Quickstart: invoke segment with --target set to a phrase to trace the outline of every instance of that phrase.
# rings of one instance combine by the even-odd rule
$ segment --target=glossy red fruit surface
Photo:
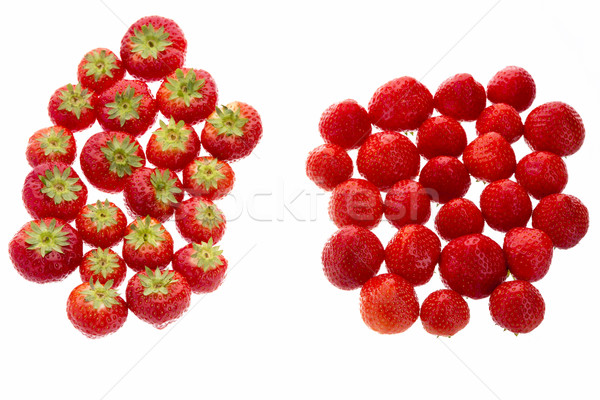
[[[491,228],[502,232],[506,232],[515,227],[525,226],[531,217],[532,209],[532,204],[528,194],[522,186],[517,183],[507,179],[496,181],[487,185],[482,192],[480,198],[480,207],[485,220]]]
[[[370,229],[378,225],[381,219],[383,212],[383,202],[379,191],[376,186],[366,180],[358,179],[350,179],[338,185],[333,191],[329,201],[329,215],[331,219],[338,228],[348,225],[354,225]]]
[[[48,114],[54,125],[61,126],[73,132],[83,131],[93,125],[96,120],[96,111],[93,103],[94,97],[94,93],[78,84],[74,85],[68,84],[56,90],[51,97],[48,106]]]
[[[467,192],[471,183],[470,177],[464,165],[457,158],[446,156],[438,156],[428,161],[421,171],[419,181],[430,196],[432,201],[443,204],[453,199],[463,197]]]
[[[197,243],[208,242],[211,238],[215,244],[219,242],[225,233],[226,225],[226,221],[225,216],[219,208],[210,200],[199,197],[193,197],[181,202],[175,213],[175,220],[177,228],[183,238],[192,243]]]
[[[181,171],[193,160],[197,157],[201,146],[199,137],[193,127],[181,121],[177,122],[173,118],[167,123],[160,121],[160,128],[153,132],[147,144],[146,153],[149,162],[160,168],[168,169],[175,172]]]
[[[164,268],[171,262],[173,255],[173,239],[170,234],[159,221],[148,216],[142,219],[138,218],[127,227],[126,234],[123,241],[122,256],[128,267],[135,271],[143,271],[147,267],[153,269],[160,268]]]
[[[442,155],[446,156],[459,157],[464,150],[467,144],[466,132],[460,123],[454,119],[443,115],[433,117],[428,119],[419,127],[416,139],[417,147],[418,151],[424,158],[429,159]]]
[[[173,259],[173,269],[185,277],[193,293],[207,293],[215,291],[221,284],[225,277],[227,271],[228,263],[218,246],[214,246],[211,238],[208,242],[198,243],[191,243],[182,248],[175,253]]]
[[[322,189],[327,190],[332,190],[339,184],[351,178],[354,169],[352,160],[344,149],[334,144],[324,144],[312,150],[309,154],[306,164],[306,173],[309,179]]]
[[[472,234],[479,234],[483,232],[484,226],[484,220],[483,215],[477,206],[470,200],[462,198],[458,198],[449,201],[440,208],[435,219],[435,227],[442,240],[450,241],[461,236]]]
[[[225,197],[232,190],[235,180],[235,174],[232,168],[227,162],[219,160],[213,157],[200,157],[195,159],[187,165],[183,171],[183,184],[184,188],[191,196],[198,197],[203,197],[212,200],[217,200]]]
[[[562,192],[568,181],[568,174],[566,164],[561,157],[549,152],[533,152],[522,158],[517,165],[515,175],[517,182],[525,188],[529,194],[538,200],[548,195]]]
[[[106,200],[102,202],[98,200],[95,204],[89,204],[81,208],[75,220],[76,226],[81,237],[85,242],[94,247],[108,248],[113,246],[120,242],[124,235],[127,225],[127,220],[125,214],[113,203]]]
[[[531,75],[523,68],[514,66],[510,66],[498,71],[489,82],[487,88],[487,95],[489,100],[493,103],[503,103],[508,104],[515,108],[518,112],[524,111],[532,105],[536,95],[536,85]]]
[[[319,131],[323,139],[327,143],[334,144],[346,150],[354,149],[360,147],[371,133],[372,129],[368,112],[354,100],[349,99],[332,105],[325,110],[321,116],[319,124]]]
[[[463,161],[469,173],[478,180],[482,180],[486,182],[492,182],[497,180],[510,178],[514,172],[516,167],[516,159],[514,151],[510,145],[503,136],[495,132],[491,132],[478,137],[472,141],[466,148],[463,154]]]
[[[489,306],[490,311],[493,321],[501,327],[515,334],[528,333],[532,331],[540,325],[544,319],[545,309],[545,303],[540,293],[533,285],[525,281],[515,280],[506,282],[497,287],[490,297]]]
[[[453,76],[444,81],[437,90],[434,97],[434,104],[436,109],[442,114],[453,118],[460,121],[472,121],[476,120],[484,109],[486,104],[486,97],[485,88],[469,74],[464,73]]]
[[[76,158],[76,143],[72,133],[68,130],[59,126],[54,126],[41,129],[35,132],[29,139],[26,151],[26,156],[28,163],[32,168],[44,163],[62,163],[70,166]]]
[[[553,244],[549,236],[541,230],[521,227],[510,230],[505,236],[503,248],[510,272],[517,279],[531,282],[538,281],[546,275],[550,267],[553,254]]]
[[[91,277],[94,282],[98,282],[103,285],[112,280],[113,282],[112,287],[116,288],[125,280],[127,269],[126,263],[116,252],[111,249],[96,248],[91,250],[84,254],[82,262],[79,268],[80,277],[84,283],[89,282]]]
[[[125,204],[132,214],[141,217],[150,216],[163,223],[170,218],[183,199],[184,196],[183,187],[178,177],[174,172],[167,169],[157,168],[154,169],[143,167],[137,169],[131,176],[128,183],[125,188],[124,195]]]
[[[467,303],[461,295],[452,290],[446,289],[442,289],[432,293],[426,298],[421,306],[420,315],[421,321],[425,330],[432,335],[451,337],[466,327],[470,319],[470,311]]]
[[[542,198],[533,211],[532,226],[545,232],[551,239],[555,247],[562,249],[567,249],[576,246],[586,234],[589,227],[589,215],[587,207],[575,196],[562,194],[554,194]]]
[[[122,64],[121,60],[111,51],[105,48],[96,48],[86,53],[78,65],[77,73],[77,77],[82,86],[96,93],[100,93],[105,90],[124,77],[125,73],[125,69]]]
[[[510,143],[514,143],[520,139],[524,132],[524,125],[518,112],[510,105],[499,103],[485,108],[478,118],[476,124],[476,130],[478,135],[480,136],[486,133],[493,132],[499,133],[501,135]]]
[[[410,224],[423,224],[427,222],[431,214],[431,203],[429,195],[423,186],[419,183],[412,180],[403,180],[396,183],[386,194],[384,204],[384,213],[386,218],[391,224],[397,228]]]

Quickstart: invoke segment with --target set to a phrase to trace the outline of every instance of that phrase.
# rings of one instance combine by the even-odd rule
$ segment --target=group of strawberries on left
[[[253,107],[240,101],[217,107],[217,86],[211,75],[203,70],[183,67],[187,46],[183,32],[173,20],[157,16],[141,18],[128,29],[121,43],[120,58],[109,49],[99,48],[86,53],[77,68],[78,83],[60,87],[50,98],[48,112],[54,126],[37,131],[29,140],[25,156],[33,169],[26,177],[22,194],[24,205],[34,220],[25,224],[9,244],[10,257],[17,271],[29,281],[44,283],[62,280],[78,267],[83,282],[72,291],[67,302],[68,319],[87,337],[100,337],[115,332],[125,323],[129,309],[142,320],[160,329],[181,316],[189,306],[192,293],[210,293],[221,285],[228,264],[217,244],[224,234],[226,221],[222,211],[212,202],[227,196],[234,183],[234,172],[228,163],[248,156],[256,146],[262,134],[261,118]],[[125,212],[108,200],[89,203],[85,182],[71,166],[76,157],[75,133],[91,127],[97,120],[104,131],[92,135],[80,151],[80,166],[89,183],[107,193],[123,193],[125,203],[134,221],[128,224]],[[162,224],[174,215],[178,231],[190,244],[174,252],[173,238]],[[152,134],[144,152],[137,139],[153,126],[159,111],[166,118]],[[115,290],[126,279],[127,267],[136,272],[127,283],[125,301]],[[152,81],[162,81],[155,97],[146,83]],[[193,127],[203,121],[204,125],[200,136]],[[83,255],[83,242],[94,248]],[[122,241],[121,255],[112,249]],[[211,156],[199,156],[202,146]],[[146,158],[155,168],[145,166]],[[135,79],[124,79],[127,72]],[[185,191],[191,196],[184,201]],[[172,262],[172,270],[165,269]]]

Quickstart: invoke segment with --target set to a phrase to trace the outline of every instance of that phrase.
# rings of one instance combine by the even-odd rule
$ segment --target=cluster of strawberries
[[[100,48],[86,53],[78,67],[78,84],[60,87],[51,97],[48,110],[54,126],[37,131],[29,140],[26,156],[33,169],[26,177],[22,196],[25,207],[34,220],[24,225],[9,244],[10,256],[17,271],[29,281],[43,283],[61,280],[78,268],[83,282],[72,291],[67,302],[68,317],[75,327],[89,337],[100,337],[116,331],[124,324],[129,310],[142,320],[160,329],[181,316],[190,304],[191,294],[211,292],[219,287],[227,271],[227,262],[217,244],[224,234],[226,221],[222,211],[212,202],[228,195],[234,183],[234,172],[228,163],[245,157],[253,151],[262,134],[261,119],[256,110],[248,104],[236,102],[217,108],[217,86],[209,73],[203,70],[183,67],[188,42],[174,21],[154,15],[140,19],[129,28],[121,42],[120,59],[108,49]],[[81,169],[90,184],[107,193],[123,193],[125,203],[134,220],[129,224],[123,211],[108,200],[87,204],[88,191],[83,180],[71,166],[76,157],[75,133],[91,127],[97,120],[104,131],[91,136],[80,151]],[[191,243],[175,252],[173,238],[162,224],[174,215],[178,232]],[[152,127],[159,111],[165,118],[149,139],[145,154],[137,139]],[[126,301],[115,290],[126,278],[127,266],[136,273],[127,282]],[[154,97],[148,86],[149,81],[162,81]],[[122,241],[121,256],[111,249]],[[200,136],[193,126],[205,122]],[[83,255],[83,242],[94,248]],[[211,155],[199,156],[202,147]],[[146,158],[155,167],[146,167]],[[135,79],[124,79],[127,72]],[[183,171],[183,181],[176,174]],[[184,201],[184,191],[191,196]],[[172,270],[164,269],[172,262]]]
[[[561,193],[567,184],[567,169],[562,157],[574,154],[583,144],[585,133],[581,118],[573,108],[563,102],[550,102],[533,109],[523,124],[520,114],[533,104],[536,91],[532,76],[523,68],[507,67],[496,74],[485,88],[469,74],[458,74],[444,81],[433,96],[423,84],[411,77],[394,79],[377,89],[366,110],[351,99],[328,107],[321,117],[319,129],[325,143],[310,152],[306,167],[308,177],[321,188],[332,191],[329,206],[330,217],[339,229],[327,242],[322,254],[325,275],[334,286],[344,290],[360,289],[360,310],[364,322],[375,331],[388,334],[404,332],[420,317],[426,331],[435,335],[451,336],[465,327],[470,319],[469,307],[463,296],[476,300],[490,296],[489,307],[492,318],[496,324],[516,334],[530,332],[542,322],[546,305],[539,292],[531,283],[544,277],[549,270],[554,248],[565,249],[575,246],[586,234],[589,223],[588,209],[576,197]],[[440,277],[447,288],[431,293],[420,307],[414,288],[430,280],[438,263]],[[385,249],[371,229],[380,223],[383,215],[398,230]],[[471,185],[471,176],[488,184],[481,194],[479,206],[464,197]],[[512,145],[522,137],[533,151],[517,163]],[[505,233],[503,248],[490,238],[482,234],[485,222],[492,229]],[[442,205],[435,218],[437,234],[423,225],[430,219],[432,201]],[[475,121],[477,137],[469,143],[461,121]],[[358,149],[356,167],[364,179],[353,179],[353,162],[346,150]],[[403,132],[417,129],[416,146]],[[377,275],[384,260],[388,273]],[[372,124],[383,131],[371,134]],[[530,196],[539,201],[534,209]],[[420,168],[420,157],[428,161]],[[443,249],[439,237],[448,242]],[[505,282],[510,271],[514,279]],[[431,117],[435,108],[441,115]],[[525,227],[532,218],[532,228]],[[387,192],[383,201],[380,191]]]

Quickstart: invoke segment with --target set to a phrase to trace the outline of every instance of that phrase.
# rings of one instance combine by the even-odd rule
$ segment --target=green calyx
[[[220,180],[225,179],[225,175],[220,171],[223,167],[223,165],[218,159],[214,158],[210,159],[203,159],[195,161],[197,168],[196,172],[192,175],[192,179],[199,185],[203,185],[206,190],[213,188],[217,188]]]
[[[42,135],[36,139],[39,143],[40,147],[44,151],[44,155],[47,156],[53,154],[67,154],[67,151],[69,136],[65,134],[65,130],[61,128],[52,127],[45,131]]]
[[[157,268],[154,272],[146,266],[145,270],[145,274],[142,273],[138,275],[141,284],[144,289],[143,295],[147,296],[153,294],[161,294],[166,295],[169,293],[168,286],[176,282],[179,280],[174,279],[174,271],[166,271],[162,272]]]
[[[52,199],[56,205],[66,201],[71,201],[77,199],[78,197],[76,193],[77,192],[82,190],[82,186],[78,184],[79,180],[78,178],[70,178],[71,168],[68,167],[61,173],[58,167],[54,166],[52,170],[48,169],[45,171],[45,175],[38,175],[38,177],[44,186],[41,190],[41,192]]]
[[[151,217],[147,216],[143,219],[138,217],[135,223],[130,226],[132,232],[124,238],[129,244],[133,244],[137,251],[142,245],[147,244],[153,247],[158,247],[159,242],[166,240],[163,235],[165,230],[161,223],[157,223],[152,221]]]
[[[197,267],[201,268],[205,272],[212,270],[223,264],[223,263],[219,256],[223,253],[218,246],[213,245],[213,240],[211,237],[208,242],[203,242],[200,244],[193,243],[192,245],[194,252],[190,255],[196,262]]]
[[[104,202],[98,200],[95,205],[87,205],[89,212],[83,215],[92,221],[96,226],[98,232],[107,227],[117,224],[116,218],[117,214],[117,208],[111,204],[107,198]]]
[[[62,230],[63,226],[57,226],[57,222],[56,219],[52,219],[48,225],[43,221],[30,223],[30,230],[25,230],[28,237],[25,241],[29,246],[27,250],[34,250],[39,252],[42,257],[43,257],[52,252],[63,253],[62,248],[68,245],[68,234]]]
[[[183,190],[176,186],[177,178],[170,178],[170,171],[167,169],[162,171],[157,169],[151,174],[150,179],[152,185],[155,190],[157,200],[165,204],[175,204],[179,202],[174,196],[175,194],[183,192],[181,191]]]
[[[103,76],[107,76],[113,78],[112,70],[118,68],[116,64],[116,57],[112,54],[107,54],[106,50],[102,50],[98,51],[96,50],[85,55],[86,64],[82,67],[86,70],[86,76],[93,76],[96,82],[100,80]]]
[[[58,110],[63,110],[74,113],[78,120],[79,119],[84,108],[93,109],[90,100],[92,93],[85,89],[79,83],[76,85],[68,84],[67,87],[60,92],[59,97],[61,103],[58,108]]]
[[[89,287],[91,288],[81,291],[81,294],[85,296],[84,301],[93,303],[94,309],[99,309],[102,307],[110,308],[114,305],[120,304],[118,300],[117,301],[118,294],[116,290],[112,289],[113,284],[113,280],[109,280],[103,286],[99,281],[93,282],[93,278],[90,278]]]
[[[176,122],[172,116],[168,124],[159,120],[160,128],[154,132],[157,142],[160,144],[163,151],[176,150],[185,151],[187,143],[191,134],[191,130],[185,128],[185,122],[183,121]]]
[[[224,221],[222,213],[214,204],[209,204],[202,202],[196,207],[196,212],[195,216],[196,220],[200,221],[202,225],[206,228],[211,229],[218,227]]]
[[[185,105],[189,107],[192,98],[202,98],[202,94],[200,92],[205,83],[205,79],[197,79],[195,71],[191,69],[184,74],[183,70],[177,69],[175,72],[175,78],[168,77],[165,86],[171,93],[169,100],[175,100],[179,99],[183,100]]]
[[[221,108],[216,107],[217,118],[212,118],[207,121],[217,130],[218,135],[233,136],[240,137],[244,135],[243,128],[248,119],[240,117],[240,109],[238,108],[235,112],[226,106],[222,106]]]
[[[90,261],[90,269],[94,275],[101,275],[104,279],[115,270],[118,266],[118,258],[116,254],[108,249],[99,248],[94,250],[93,250],[88,260]]]
[[[121,126],[123,126],[129,119],[139,119],[140,117],[137,111],[143,98],[143,95],[135,95],[135,89],[128,85],[127,88],[121,93],[117,92],[115,95],[114,101],[105,105],[108,109],[109,120],[118,118]]]
[[[136,155],[139,147],[136,143],[130,141],[129,137],[125,137],[121,142],[116,137],[106,143],[106,147],[100,149],[110,163],[110,171],[115,172],[120,179],[124,176],[132,174],[132,168],[142,167],[142,158]]]
[[[142,58],[145,59],[151,57],[155,59],[158,58],[158,53],[164,51],[168,46],[172,45],[172,42],[168,41],[169,33],[165,31],[164,27],[160,27],[159,29],[154,28],[150,22],[148,25],[142,25],[141,30],[137,29],[134,29],[134,35],[129,38],[134,44],[132,51],[134,53],[139,53]]]

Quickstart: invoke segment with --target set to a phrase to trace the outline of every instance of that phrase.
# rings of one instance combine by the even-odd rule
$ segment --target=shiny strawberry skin
[[[124,236],[127,226],[127,219],[122,210],[113,203],[109,202],[110,208],[114,207],[115,213],[114,217],[116,224],[103,226],[98,231],[98,226],[88,215],[91,211],[88,204],[81,208],[75,220],[76,227],[83,241],[94,247],[109,248],[119,243]]]
[[[142,167],[135,170],[131,176],[124,190],[124,198],[126,206],[132,215],[144,217],[148,215],[156,219],[161,222],[164,222],[172,216],[176,207],[182,202],[184,195],[183,186],[174,172],[167,169]],[[161,201],[158,197],[156,188],[152,185],[152,175],[156,172],[168,174],[169,178],[175,180],[174,185],[180,191],[173,194],[176,202],[169,201],[165,202]]]
[[[442,114],[460,121],[473,121],[477,119],[486,106],[486,97],[485,88],[469,74],[464,73],[453,76],[444,81],[439,87],[436,92],[433,101],[436,109]]]
[[[480,207],[485,220],[491,228],[502,232],[506,232],[513,228],[525,226],[531,217],[532,209],[532,204],[528,194],[522,186],[515,182],[507,179],[491,183],[485,187],[480,196]]]
[[[519,280],[505,282],[497,287],[490,297],[489,306],[490,311],[493,321],[501,327],[515,334],[528,333],[532,331],[540,325],[544,319],[545,309],[545,303],[540,293],[533,285],[528,282]]]
[[[171,261],[173,256],[174,246],[173,239],[170,233],[163,227],[164,231],[162,234],[163,241],[158,241],[156,247],[149,243],[145,243],[137,249],[132,241],[128,240],[126,236],[132,232],[131,226],[139,224],[140,219],[134,221],[128,226],[126,231],[121,254],[128,267],[137,272],[142,271],[147,267],[152,269],[159,268],[165,268]],[[159,220],[151,219],[152,223],[159,223]]]
[[[112,272],[107,274],[105,278],[102,274],[95,273],[92,268],[93,262],[91,259],[95,250],[98,249],[92,249],[83,255],[83,259],[79,268],[79,272],[83,283],[89,282],[91,277],[95,283],[97,281],[104,285],[110,280],[113,280],[112,288],[116,288],[120,286],[126,278],[127,268],[125,261],[112,249],[108,249],[108,251],[116,260],[116,265]]]
[[[487,96],[491,103],[505,103],[513,107],[519,112],[524,111],[532,105],[536,95],[536,85],[531,75],[524,68],[513,66],[509,66],[497,72],[487,85]]]
[[[463,197],[467,192],[471,183],[470,177],[464,165],[457,158],[446,156],[438,156],[428,161],[421,171],[419,181],[431,197],[432,201],[443,204],[453,199]]]
[[[515,171],[516,163],[516,159],[514,151],[510,145],[503,136],[494,132],[490,132],[475,139],[467,146],[463,154],[463,161],[469,173],[478,180],[482,180],[486,182],[492,182],[498,180],[510,178]]]
[[[463,152],[467,144],[467,139],[465,130],[458,121],[452,118],[443,115],[433,117],[428,119],[419,127],[416,139],[418,152],[425,158],[430,159],[442,155],[446,156],[459,157]]]
[[[230,193],[235,182],[235,173],[229,164],[225,161],[217,160],[213,157],[198,157],[188,164],[183,171],[183,185],[186,191],[193,197],[203,197],[210,200],[217,200],[223,198]],[[217,170],[224,176],[216,181],[216,187],[212,186],[208,188],[202,183],[197,181],[193,176],[198,172],[199,166],[203,163],[209,162],[216,160],[219,169]]]
[[[325,110],[321,116],[319,124],[319,131],[321,136],[326,143],[337,145],[346,150],[355,149],[361,146],[371,133],[372,129],[368,112],[354,100],[348,99],[332,105]]]
[[[190,131],[189,137],[185,142],[183,150],[175,148],[170,148],[164,149],[157,137],[155,133],[149,138],[146,149],[146,155],[149,162],[157,167],[177,172],[181,171],[198,156],[201,146],[200,140],[198,135],[192,126],[185,124],[183,129]]]
[[[180,203],[180,206],[176,209],[175,216],[175,220],[177,228],[183,238],[189,242],[196,243],[208,242],[211,237],[215,244],[219,242],[225,233],[226,227],[226,221],[225,216],[211,200],[199,197],[192,197]],[[214,227],[203,226],[202,222],[197,218],[199,206],[203,206],[214,207],[220,215],[221,221],[217,223]]]
[[[575,196],[563,194],[554,194],[542,198],[533,211],[532,224],[533,228],[539,229],[545,232],[551,239],[555,247],[562,249],[566,249],[571,248],[578,244],[582,238],[586,235],[589,227],[589,214],[586,206]]]
[[[541,230],[521,227],[511,229],[505,236],[503,248],[510,272],[517,279],[532,282],[540,280],[547,274],[551,264],[553,253],[553,244],[549,236]]]
[[[452,290],[446,289],[442,289],[432,293],[426,298],[421,306],[420,315],[421,321],[425,330],[432,335],[451,337],[466,327],[470,320],[470,311],[467,303],[461,295]]]
[[[340,184],[334,189],[330,198],[328,210],[330,218],[338,228],[348,225],[354,225],[369,229],[378,225],[381,219],[383,212],[383,202],[379,190],[371,183],[365,180],[359,179],[350,179]]]
[[[173,258],[173,270],[184,276],[190,287],[193,293],[209,293],[215,291],[222,283],[226,274],[228,266],[228,261],[222,255],[218,256],[222,264],[208,271],[205,271],[197,265],[196,261],[190,256],[194,251],[192,242],[176,252]]]
[[[28,163],[32,168],[44,163],[51,163],[56,162],[71,165],[76,157],[76,142],[72,134],[68,129],[58,126],[49,127],[41,129],[35,132],[29,139],[26,151],[26,156]],[[53,133],[60,133],[61,137],[64,137],[64,144],[61,148],[62,150],[43,148],[41,141]]]
[[[72,132],[76,132],[84,130],[92,126],[96,120],[96,115],[94,103],[95,99],[93,92],[89,92],[91,96],[86,103],[86,107],[82,108],[79,117],[72,111],[69,111],[65,109],[59,109],[63,102],[60,97],[63,92],[68,89],[68,85],[65,85],[56,90],[51,97],[48,106],[48,113],[54,125],[62,126],[68,129]]]
[[[495,132],[503,136],[509,143],[513,143],[519,140],[524,135],[524,125],[518,112],[510,105],[499,103],[485,108],[478,118],[476,124],[476,130],[478,135],[480,136],[486,133]]]
[[[384,204],[384,213],[387,220],[396,228],[411,224],[424,224],[429,220],[431,213],[431,203],[430,198],[425,189],[421,184],[412,180],[401,180],[394,185],[386,194]]]
[[[549,152],[534,152],[527,155],[520,160],[516,168],[515,175],[517,182],[525,188],[529,194],[538,200],[548,195],[562,192],[568,181],[568,174],[566,164],[561,157]]]
[[[450,241],[461,236],[472,234],[482,234],[484,227],[484,219],[482,214],[478,207],[470,200],[462,198],[458,198],[449,201],[440,208],[435,219],[435,227],[440,237],[446,241]]]
[[[306,164],[306,173],[310,180],[314,182],[316,185],[325,190],[333,190],[339,184],[351,178],[354,169],[352,160],[344,149],[334,144],[324,144],[312,150],[309,154]]]
[[[86,53],[78,65],[77,74],[78,80],[82,85],[82,86],[91,90],[96,93],[100,93],[102,92],[123,78],[125,74],[125,70],[120,59],[111,50],[104,48],[97,48]],[[101,54],[101,51],[107,57],[114,57],[114,61],[110,69],[110,77],[105,71],[97,80],[94,74],[88,74],[89,69],[85,67],[88,66],[90,62],[87,58],[88,57]]]

